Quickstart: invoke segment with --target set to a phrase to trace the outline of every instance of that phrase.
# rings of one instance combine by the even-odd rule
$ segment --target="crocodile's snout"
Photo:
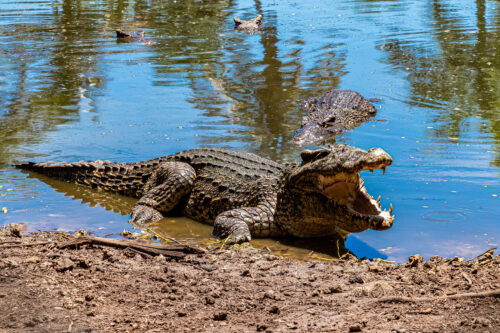
[[[374,169],[382,169],[383,173],[385,174],[386,167],[392,164],[392,157],[381,148],[371,148],[367,153],[364,159],[361,163],[363,164],[361,170],[370,170],[372,173]]]

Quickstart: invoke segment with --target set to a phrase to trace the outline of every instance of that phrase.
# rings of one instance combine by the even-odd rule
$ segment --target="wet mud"
[[[213,247],[177,256],[160,255],[158,251],[142,251],[140,246],[115,247],[105,242],[82,242],[79,238],[87,236],[83,233],[41,232],[27,234],[5,227],[0,233],[0,331],[5,332],[237,332],[357,332],[498,332],[500,328],[500,257],[488,252],[472,260],[433,257],[425,262],[419,255],[411,256],[406,264],[397,265],[379,260],[359,260],[348,253],[338,260],[315,260],[301,261],[282,257],[245,245],[228,248]]]

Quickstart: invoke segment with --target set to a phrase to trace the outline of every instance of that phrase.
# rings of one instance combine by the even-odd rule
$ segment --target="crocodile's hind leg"
[[[190,192],[196,176],[195,170],[188,163],[174,162],[165,162],[160,165],[147,182],[143,191],[143,195],[139,200],[133,209],[130,222],[139,224],[147,222],[154,222],[162,219],[162,213],[166,213],[172,210],[179,202],[182,198]]]
[[[276,235],[278,231],[274,219],[274,199],[270,202],[260,203],[255,207],[243,207],[226,211],[218,215],[214,223],[213,236],[220,238],[227,238],[226,243],[230,244],[246,242],[251,240],[251,236],[260,237],[268,237]]]

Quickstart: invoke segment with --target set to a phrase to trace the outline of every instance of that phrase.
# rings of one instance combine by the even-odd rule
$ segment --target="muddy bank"
[[[76,239],[67,233],[43,232],[26,235],[4,229],[0,237],[0,330],[8,332],[73,332],[134,331],[163,332],[167,331],[232,332],[260,331],[269,332],[295,331],[427,332],[498,332],[500,328],[500,257],[489,253],[474,261],[434,257],[423,263],[417,255],[403,266],[375,260],[358,261],[349,254],[339,261],[301,261],[280,258],[272,254],[245,246],[222,249],[205,249],[196,254],[178,250],[179,256],[161,255],[132,247],[118,248],[93,242],[81,242],[73,246],[65,246]]]

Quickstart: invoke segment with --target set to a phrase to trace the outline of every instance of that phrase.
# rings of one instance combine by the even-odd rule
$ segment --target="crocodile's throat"
[[[360,219],[371,221],[371,225],[378,226],[376,229],[386,229],[390,227],[394,219],[392,215],[392,204],[388,210],[383,210],[380,203],[380,197],[376,199],[369,195],[364,185],[364,181],[359,174],[353,174],[341,173],[334,176],[328,176],[318,175],[319,184],[321,193],[330,199],[333,203],[344,206],[351,215]]]

